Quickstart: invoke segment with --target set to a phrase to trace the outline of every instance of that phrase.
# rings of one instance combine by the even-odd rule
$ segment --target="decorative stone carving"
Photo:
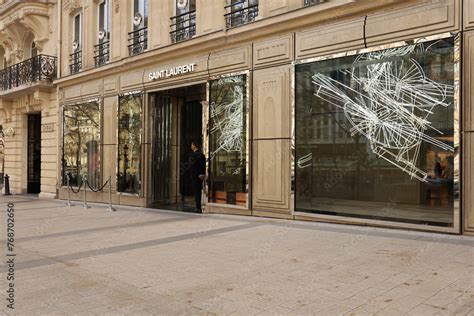
[[[7,123],[11,122],[12,112],[12,103],[13,102],[0,99],[0,109],[4,110],[3,111],[3,114],[4,122]]]
[[[21,49],[15,49],[17,50],[13,51],[14,58],[18,61],[24,60],[23,59],[23,50]]]
[[[44,45],[48,40],[48,38],[42,38],[40,39],[36,39],[35,42],[36,48],[39,53],[41,53],[43,51],[43,47]]]
[[[68,14],[72,14],[72,12],[82,7],[82,1],[80,0],[68,0],[70,1],[65,1],[63,6],[65,10]]]
[[[52,20],[54,11],[51,6],[38,3],[21,3],[17,10],[4,19],[3,24],[0,24],[0,38],[6,49],[11,52],[5,52],[11,64],[21,61],[23,58],[23,50],[24,40],[31,32],[37,44],[37,48],[41,53],[44,43],[48,40],[49,35],[52,30]],[[44,26],[48,24],[48,28]]]

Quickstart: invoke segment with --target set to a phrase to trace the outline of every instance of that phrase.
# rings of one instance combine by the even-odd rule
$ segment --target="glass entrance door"
[[[180,167],[179,171],[180,179],[180,188],[179,192],[181,197],[181,203],[191,205],[194,203],[192,189],[190,180],[191,176],[189,166],[189,158],[192,152],[191,149],[191,143],[196,142],[202,145],[202,105],[198,100],[188,101],[184,100],[180,110],[180,144],[179,148],[180,154]]]
[[[40,189],[41,183],[40,184],[41,174],[41,114],[29,114],[28,117],[28,141],[27,145],[28,151],[27,155],[28,159],[27,168],[27,193],[34,193],[32,194],[40,193]]]
[[[169,208],[175,210],[193,210],[195,203],[190,181],[190,168],[189,159],[191,155],[191,143],[196,141],[199,145],[202,141],[202,108],[201,101],[205,100],[206,85],[197,85],[173,89],[151,94],[150,102],[152,121],[151,126],[152,140],[152,160],[151,164],[152,186],[151,190],[152,198],[152,204],[161,208]]]
[[[152,158],[152,191],[153,203],[162,204],[170,204],[170,186],[169,184],[171,180],[171,153],[172,119],[172,98],[169,96],[154,94],[151,99],[153,123],[152,125],[153,133]]]

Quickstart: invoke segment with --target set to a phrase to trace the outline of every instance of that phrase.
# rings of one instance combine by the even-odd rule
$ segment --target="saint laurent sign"
[[[169,78],[175,76],[192,72],[194,72],[196,63],[192,63],[188,64],[182,65],[167,69],[159,70],[152,72],[148,74],[150,82],[151,81],[165,78]]]

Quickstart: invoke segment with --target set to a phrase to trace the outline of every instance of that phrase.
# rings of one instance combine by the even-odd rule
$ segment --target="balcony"
[[[82,51],[78,51],[68,55],[70,56],[69,63],[70,70],[70,74],[74,74],[80,72],[82,68]]]
[[[142,53],[147,49],[148,35],[147,27],[143,27],[143,28],[138,29],[128,33],[128,39],[129,43],[128,47],[130,56],[136,55]]]
[[[225,6],[226,11],[230,11],[224,15],[226,21],[226,28],[230,28],[246,24],[255,21],[255,19],[258,15],[258,4],[250,4],[246,1],[241,1]]]
[[[110,53],[110,41],[105,41],[94,46],[94,55],[95,67],[99,67],[104,65],[109,61]]]
[[[328,0],[304,0],[304,6],[310,6],[326,2]]]
[[[170,18],[172,24],[170,25],[171,29],[170,35],[171,37],[172,43],[176,43],[192,38],[196,33],[196,11],[194,10]]]
[[[41,54],[6,68],[0,71],[0,90],[4,91],[24,85],[41,81],[53,82],[51,81],[56,78],[57,57]]]

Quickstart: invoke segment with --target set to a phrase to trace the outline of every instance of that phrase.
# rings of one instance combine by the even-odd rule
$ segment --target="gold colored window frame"
[[[208,77],[206,85],[206,101],[203,105],[203,120],[202,124],[203,132],[203,139],[202,143],[203,151],[207,161],[209,158],[209,112],[210,90],[210,81],[241,75],[246,75],[246,80],[245,87],[246,91],[245,110],[246,115],[245,119],[246,123],[246,130],[245,128],[246,136],[246,158],[246,206],[227,204],[209,202],[209,190],[207,180],[203,188],[205,198],[202,204],[207,206],[225,208],[231,208],[241,210],[250,210],[251,202],[251,172],[250,172],[252,165],[249,158],[252,157],[250,143],[252,138],[250,121],[251,119],[251,105],[250,101],[252,97],[250,89],[252,82],[252,78],[249,69],[245,71],[243,71]],[[208,161],[206,163],[206,175],[209,176],[209,169],[210,165]]]
[[[321,220],[342,223],[354,223],[367,224],[375,226],[405,228],[416,230],[448,233],[457,234],[461,234],[462,195],[462,154],[461,93],[461,40],[462,34],[458,32],[451,32],[423,37],[365,48],[305,59],[297,60],[292,63],[291,72],[291,169],[291,213],[295,218]],[[453,222],[453,227],[441,227],[429,225],[417,224],[412,224],[393,221],[370,219],[362,219],[346,216],[317,214],[295,211],[295,167],[296,143],[295,126],[296,122],[295,118],[296,108],[296,65],[357,55],[387,49],[400,47],[416,43],[420,43],[437,40],[445,39],[450,37],[454,38],[454,101],[453,105],[454,109],[454,144],[455,152],[459,153],[455,158],[454,167],[454,172],[455,176],[453,181],[458,181],[459,185],[459,197],[454,199]]]

